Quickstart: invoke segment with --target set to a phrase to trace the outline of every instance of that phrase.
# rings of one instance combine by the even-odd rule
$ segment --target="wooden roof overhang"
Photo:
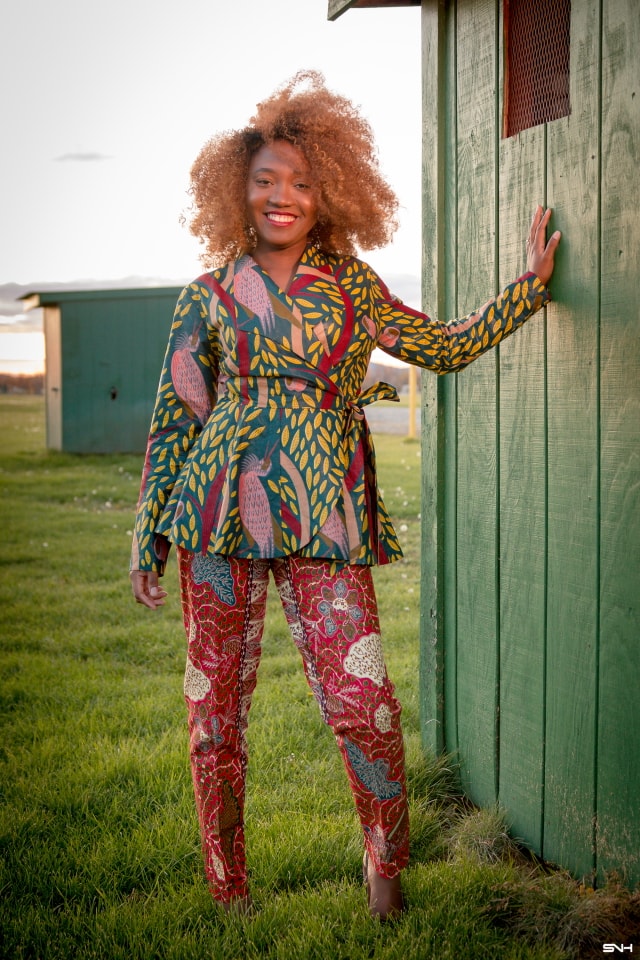
[[[349,9],[354,8],[393,7],[414,6],[421,6],[421,0],[328,0],[328,20],[335,20]]]

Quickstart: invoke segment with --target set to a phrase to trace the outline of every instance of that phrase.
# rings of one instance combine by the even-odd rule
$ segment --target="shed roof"
[[[122,288],[79,289],[75,288],[71,290],[58,289],[49,291],[35,291],[26,293],[17,299],[24,302],[26,310],[48,305],[54,305],[58,306],[68,302],[79,301],[147,298],[158,296],[172,296],[176,298],[182,288],[179,284],[172,286],[154,286]]]
[[[409,6],[420,6],[422,0],[328,0],[328,20],[335,20],[350,8],[392,7]]]

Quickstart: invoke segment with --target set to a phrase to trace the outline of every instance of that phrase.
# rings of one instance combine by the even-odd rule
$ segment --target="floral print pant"
[[[252,560],[192,554],[179,547],[178,558],[184,619],[189,644],[184,688],[189,720],[191,765],[203,846],[206,876],[214,899],[224,902],[248,896],[244,841],[243,815],[247,758],[246,728],[260,655],[269,573],[273,574],[293,638],[301,654],[306,676],[323,718],[332,728],[343,757],[370,858],[379,874],[390,878],[398,874],[408,861],[408,822],[400,709],[383,661],[376,601],[370,567],[296,557],[270,560]]]

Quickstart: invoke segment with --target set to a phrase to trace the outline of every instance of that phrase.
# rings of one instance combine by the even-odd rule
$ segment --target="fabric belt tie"
[[[350,413],[354,419],[360,420],[364,418],[363,407],[380,400],[400,401],[395,387],[383,381],[380,381],[375,383],[362,393],[358,397],[355,401],[346,401],[346,405]]]
[[[365,416],[361,408],[380,400],[399,401],[396,389],[392,385],[382,381],[376,382],[353,400],[348,400],[333,382],[318,375],[304,377],[299,374],[295,378],[286,376],[278,377],[246,377],[240,376],[221,380],[219,384],[220,399],[244,403],[256,403],[262,407],[293,406],[298,408],[309,407],[331,409],[344,408],[352,419],[361,420]]]

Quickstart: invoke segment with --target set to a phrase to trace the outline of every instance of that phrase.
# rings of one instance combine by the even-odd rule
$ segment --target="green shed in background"
[[[45,381],[47,446],[51,449],[77,453],[144,452],[172,315],[181,287],[177,287],[57,291],[31,294],[25,297],[27,308],[43,307],[46,358]]]
[[[616,870],[630,885],[640,882],[640,231],[640,5],[633,0],[421,0],[423,46],[424,294],[426,309],[443,320],[463,315],[522,271],[526,229],[536,202],[551,206],[563,235],[552,285],[553,303],[513,338],[457,376],[423,378],[423,451],[422,712],[425,744],[459,755],[465,790],[479,805],[502,804],[515,834],[539,854],[591,880]],[[395,6],[382,0],[330,0],[330,18],[352,7]],[[533,31],[534,55],[527,60],[526,41]],[[538,104],[546,89],[548,115]],[[567,49],[555,49],[563,31]]]

